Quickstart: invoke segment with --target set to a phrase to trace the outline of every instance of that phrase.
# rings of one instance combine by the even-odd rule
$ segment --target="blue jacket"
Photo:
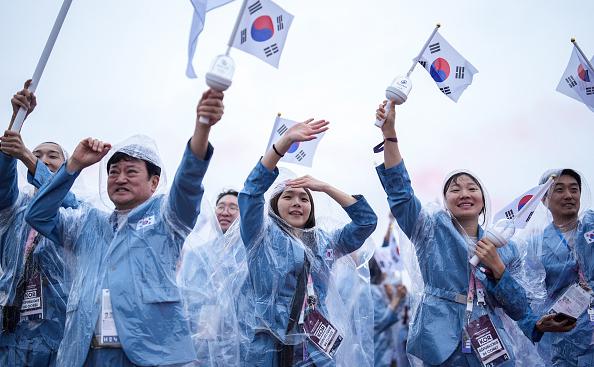
[[[389,301],[381,285],[371,285],[371,291],[374,303],[374,366],[379,367],[390,366],[395,346],[392,336],[391,328],[399,319],[398,314],[403,302],[394,310],[390,309],[389,305]]]
[[[406,351],[420,358],[425,362],[436,365],[442,363],[459,348],[461,343],[470,273],[470,267],[468,261],[468,247],[466,241],[453,224],[450,215],[443,210],[433,214],[424,213],[419,201],[414,194],[404,161],[394,167],[386,170],[383,164],[377,167],[378,175],[388,197],[389,206],[401,229],[413,241],[422,277],[425,285],[424,294],[414,316]],[[475,275],[485,287],[488,306],[486,310],[505,343],[509,345],[509,339],[498,316],[494,313],[493,307],[501,307],[513,320],[521,320],[519,325],[524,333],[534,339],[538,339],[542,336],[534,331],[534,326],[537,319],[531,312],[523,289],[511,276],[507,270],[498,282],[491,281],[477,268]],[[497,250],[506,266],[518,258],[517,249],[512,244]],[[473,319],[482,307],[476,305],[476,296]],[[479,226],[479,239],[484,234]]]
[[[588,244],[584,236],[590,231],[594,230],[594,211],[588,210],[580,222],[576,231],[574,244],[578,262],[560,236],[560,232],[553,223],[546,227],[542,235],[542,239],[535,239],[535,241],[542,241],[542,249],[541,260],[546,272],[545,280],[547,291],[547,298],[546,307],[550,307],[569,285],[579,283],[577,262],[578,263],[590,287],[594,289],[594,244]],[[578,319],[576,327],[567,333],[550,333],[547,337],[547,342],[551,344],[551,350],[544,353],[550,355],[553,361],[560,360],[577,365],[579,356],[594,352],[594,345],[591,345],[594,329],[589,323],[588,315],[585,311]]]
[[[264,194],[278,176],[278,168],[271,172],[259,162],[249,175],[239,196],[241,236],[248,252],[249,285],[255,297],[255,334],[247,352],[244,363],[249,366],[275,366],[278,362],[274,350],[277,343],[285,341],[291,305],[297,286],[297,277],[304,267],[305,251],[296,239],[286,233],[275,223],[265,224],[265,203]],[[335,233],[330,234],[318,229],[315,230],[316,242],[313,250],[315,258],[310,260],[314,288],[318,301],[318,311],[327,316],[326,301],[330,271],[335,260],[358,249],[375,230],[377,218],[373,211],[362,196],[356,196],[357,202],[344,209],[352,221]],[[316,352],[316,347],[306,341],[306,347],[317,366],[334,363]]]
[[[202,180],[207,168],[213,149],[209,144],[206,160],[198,160],[187,146],[168,196],[158,195],[151,198],[128,213],[127,222],[116,231],[115,216],[93,208],[75,211],[58,212],[58,207],[79,173],[69,174],[64,164],[56,174],[50,184],[43,188],[31,204],[26,218],[31,225],[57,244],[62,244],[77,257],[77,267],[67,308],[67,317],[63,340],[58,353],[58,365],[81,366],[85,361],[101,308],[100,299],[101,290],[106,288],[110,290],[114,319],[121,343],[126,355],[133,363],[141,365],[158,365],[188,362],[196,358],[190,335],[189,325],[183,310],[180,293],[175,281],[175,270],[182,246],[197,218],[203,193]]]
[[[41,237],[30,256],[30,261],[38,266],[41,272],[43,300],[43,319],[20,322],[14,333],[0,332],[0,346],[17,346],[28,349],[30,345],[34,346],[42,341],[52,350],[57,350],[63,333],[66,306],[70,284],[64,265],[65,255],[61,248],[56,248],[47,238]],[[0,152],[0,307],[14,305],[18,280],[23,276],[25,263],[24,250],[31,227],[24,222],[26,209],[32,198],[31,194],[19,193],[16,165],[17,160]],[[27,174],[28,182],[38,188],[51,179],[52,174],[42,160],[38,160],[34,175]],[[61,207],[77,207],[78,203],[74,195],[69,191]],[[3,316],[0,312],[0,324]]]

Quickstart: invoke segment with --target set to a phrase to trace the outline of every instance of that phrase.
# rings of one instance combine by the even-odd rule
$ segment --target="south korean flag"
[[[317,139],[304,142],[295,142],[284,155],[280,160],[282,162],[292,163],[302,165],[307,167],[311,167],[313,163],[313,159],[318,145],[320,141],[323,137],[324,133],[317,135]],[[284,119],[277,115],[266,150],[272,149],[272,145],[278,141],[286,132],[289,128],[296,124],[298,122],[292,120]]]
[[[472,82],[474,74],[478,73],[478,70],[455,50],[437,31],[430,41],[429,44],[418,61],[429,73],[436,83],[441,92],[457,103],[457,101],[462,93]]]
[[[242,14],[232,46],[257,57],[271,65],[278,68],[280,57],[286,40],[287,34],[293,20],[293,16],[271,1],[267,0],[248,0]]]
[[[574,47],[571,57],[564,73],[557,87],[557,91],[564,94],[585,104],[590,110],[594,112],[594,71],[589,69],[589,65],[587,60],[585,60],[575,46]],[[594,63],[594,57],[591,58],[590,64]]]

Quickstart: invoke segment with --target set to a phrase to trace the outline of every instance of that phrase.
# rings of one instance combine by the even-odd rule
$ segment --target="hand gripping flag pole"
[[[64,0],[44,48],[32,77],[32,81],[28,89],[31,92],[35,92],[37,86],[42,75],[57,38],[62,26],[71,4],[73,0]],[[9,126],[9,130],[20,132],[27,113],[27,109],[21,107],[17,113],[14,121]]]
[[[440,23],[437,23],[435,28],[423,46],[417,57],[414,58],[411,66],[405,77],[400,76],[395,78],[392,82],[386,89],[386,98],[390,101],[386,104],[385,111],[386,118],[390,109],[390,102],[394,101],[396,105],[403,104],[407,99],[407,97],[412,88],[412,84],[409,78],[429,44],[440,27]],[[381,128],[385,122],[385,118],[382,120],[376,120],[375,125]]]
[[[577,42],[573,36],[571,39],[571,41],[583,58],[584,60],[587,64],[590,70],[592,70],[594,73],[594,68],[591,63],[589,59],[586,56],[577,43]]]

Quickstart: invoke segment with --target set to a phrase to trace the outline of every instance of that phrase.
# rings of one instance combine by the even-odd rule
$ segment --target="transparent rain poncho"
[[[345,256],[360,248],[375,228],[377,218],[363,198],[359,196],[357,202],[343,209],[352,218],[349,224],[333,230],[325,230],[317,218],[315,227],[304,229],[294,228],[273,212],[270,202],[265,201],[264,195],[276,178],[278,171],[270,172],[259,162],[248,178],[239,198],[241,218],[240,226],[241,236],[247,252],[248,277],[238,297],[238,315],[245,342],[241,347],[242,365],[264,365],[268,366],[291,365],[341,365],[348,366],[353,365],[349,359],[355,349],[360,351],[365,342],[364,332],[356,321],[373,323],[364,305],[356,309],[344,302],[365,297],[357,290],[359,281],[355,259]],[[331,323],[343,340],[333,356],[326,355],[312,343],[304,329],[314,310]],[[337,278],[354,285],[353,293],[337,284]],[[271,191],[270,198],[285,191],[282,182]],[[325,333],[326,338],[335,337],[335,333]],[[307,301],[315,307],[303,307]],[[350,267],[352,274],[344,274]]]
[[[178,284],[182,293],[184,306],[189,316],[192,338],[197,354],[196,366],[238,366],[240,362],[240,346],[242,342],[237,317],[237,296],[240,292],[247,274],[246,252],[237,229],[231,229],[239,225],[239,220],[235,221],[224,236],[211,206],[203,199],[201,212],[197,224],[185,243],[177,278]]]
[[[506,267],[504,275],[497,283],[486,274],[482,264],[473,269],[468,261],[474,254],[475,244],[484,234],[483,226],[488,227],[490,218],[490,201],[484,185],[479,181],[483,193],[485,209],[479,217],[478,238],[470,238],[443,203],[433,203],[423,207],[414,194],[404,162],[387,170],[383,165],[377,168],[380,179],[388,197],[392,212],[400,228],[410,240],[401,242],[401,252],[411,283],[410,293],[412,318],[408,336],[407,349],[411,362],[430,364],[481,366],[475,349],[468,353],[462,353],[462,344],[464,329],[467,322],[466,312],[471,273],[475,279],[475,290],[470,321],[474,322],[484,315],[488,315],[511,359],[501,365],[514,365],[514,342],[509,336],[500,317],[495,312],[495,308],[501,308],[516,321],[522,319],[530,312],[523,287],[528,281],[522,278],[523,274],[521,270],[522,259],[517,246],[512,243],[497,250]],[[531,334],[535,321],[525,323],[523,330]],[[456,171],[448,175],[444,183],[455,174],[466,173],[478,180],[475,175],[466,171]],[[479,287],[484,294],[485,306],[478,304]]]
[[[201,183],[212,154],[212,146],[208,149],[206,161],[198,160],[187,146],[169,193],[163,194],[157,193],[130,211],[117,210],[108,212],[82,204],[78,209],[57,210],[57,206],[76,179],[77,174],[69,174],[62,166],[49,185],[45,187],[31,203],[27,220],[42,233],[63,247],[76,261],[67,312],[64,336],[57,358],[57,365],[82,366],[91,350],[94,354],[96,364],[108,363],[101,360],[102,349],[90,349],[91,345],[123,348],[126,357],[136,365],[165,365],[194,361],[196,357],[190,334],[189,320],[181,300],[181,293],[176,282],[176,269],[184,241],[196,223],[203,191]],[[154,142],[146,137],[137,136],[112,149],[113,153],[121,151],[133,157],[160,164]],[[103,158],[101,176],[107,173],[106,162],[112,154]]]
[[[545,275],[545,298],[535,300],[532,304],[533,309],[540,314],[555,312],[567,313],[577,318],[577,326],[567,333],[546,333],[539,343],[538,350],[545,362],[566,365],[578,364],[578,358],[584,359],[586,355],[594,355],[594,327],[589,322],[587,309],[588,295],[593,303],[592,292],[594,285],[594,212],[591,207],[591,192],[588,183],[582,174],[573,170],[580,177],[581,187],[577,200],[561,188],[557,191],[557,184],[564,173],[561,168],[545,172],[540,181],[543,182],[552,176],[556,177],[544,200],[546,209],[532,219],[525,235],[529,256],[534,268],[539,268]],[[560,206],[568,205],[575,207],[576,202],[580,208],[576,216],[560,217],[555,223],[551,210],[559,210]],[[564,295],[576,300],[572,294],[567,292],[574,292],[581,295],[583,303],[570,312],[556,301],[563,299]]]
[[[52,174],[44,163],[38,159],[34,174],[29,173],[13,158],[0,152],[0,325],[3,329],[0,333],[0,348],[15,348],[23,350],[32,350],[33,355],[39,352],[39,357],[57,351],[62,336],[67,302],[71,279],[68,272],[70,260],[61,248],[56,246],[31,228],[25,221],[26,209],[36,193],[37,189],[51,179]],[[15,352],[4,352],[0,357],[0,365],[9,365],[25,363],[14,358]],[[67,194],[61,207],[75,207],[79,204],[73,194]]]

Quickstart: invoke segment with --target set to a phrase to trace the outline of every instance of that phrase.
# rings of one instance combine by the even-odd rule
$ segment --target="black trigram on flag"
[[[429,49],[432,54],[440,51],[440,45],[438,41],[437,43],[431,44],[429,45]]]
[[[590,95],[594,94],[594,87],[586,87],[585,89],[585,93],[586,95]]]
[[[301,161],[304,157],[305,159],[306,153],[302,150],[300,150],[299,153],[296,154],[295,157],[298,161]]]
[[[571,89],[577,85],[577,83],[573,77],[574,76],[570,76],[565,79]]]
[[[441,93],[443,93],[447,95],[451,94],[451,91],[449,87],[447,86],[439,89],[443,92]]]
[[[248,10],[250,14],[251,15],[252,15],[258,11],[262,9],[262,6],[259,0],[252,4],[253,5],[248,6]]]
[[[241,30],[240,37],[240,43],[242,44],[246,42],[247,40],[247,30],[244,28],[245,29]]]
[[[283,124],[277,129],[277,133],[280,135],[283,135],[288,129],[285,124]]]
[[[505,214],[506,218],[509,220],[513,219],[515,216],[513,210],[509,209],[511,210],[506,211]]]
[[[284,29],[284,26],[283,19],[282,15],[278,15],[276,19],[277,25],[277,31],[280,31]]]
[[[457,79],[462,79],[464,78],[464,74],[465,68],[461,66],[457,66],[456,68],[456,72],[455,77]]]
[[[264,50],[266,57],[269,57],[279,52],[279,49],[277,44],[275,43],[265,48],[264,49]]]
[[[420,65],[424,68],[426,68],[427,62],[427,61],[422,60],[424,61],[422,61],[420,60],[418,61]]]
[[[526,220],[526,224],[531,218],[531,217],[534,213],[534,211],[532,211],[528,216]]]

